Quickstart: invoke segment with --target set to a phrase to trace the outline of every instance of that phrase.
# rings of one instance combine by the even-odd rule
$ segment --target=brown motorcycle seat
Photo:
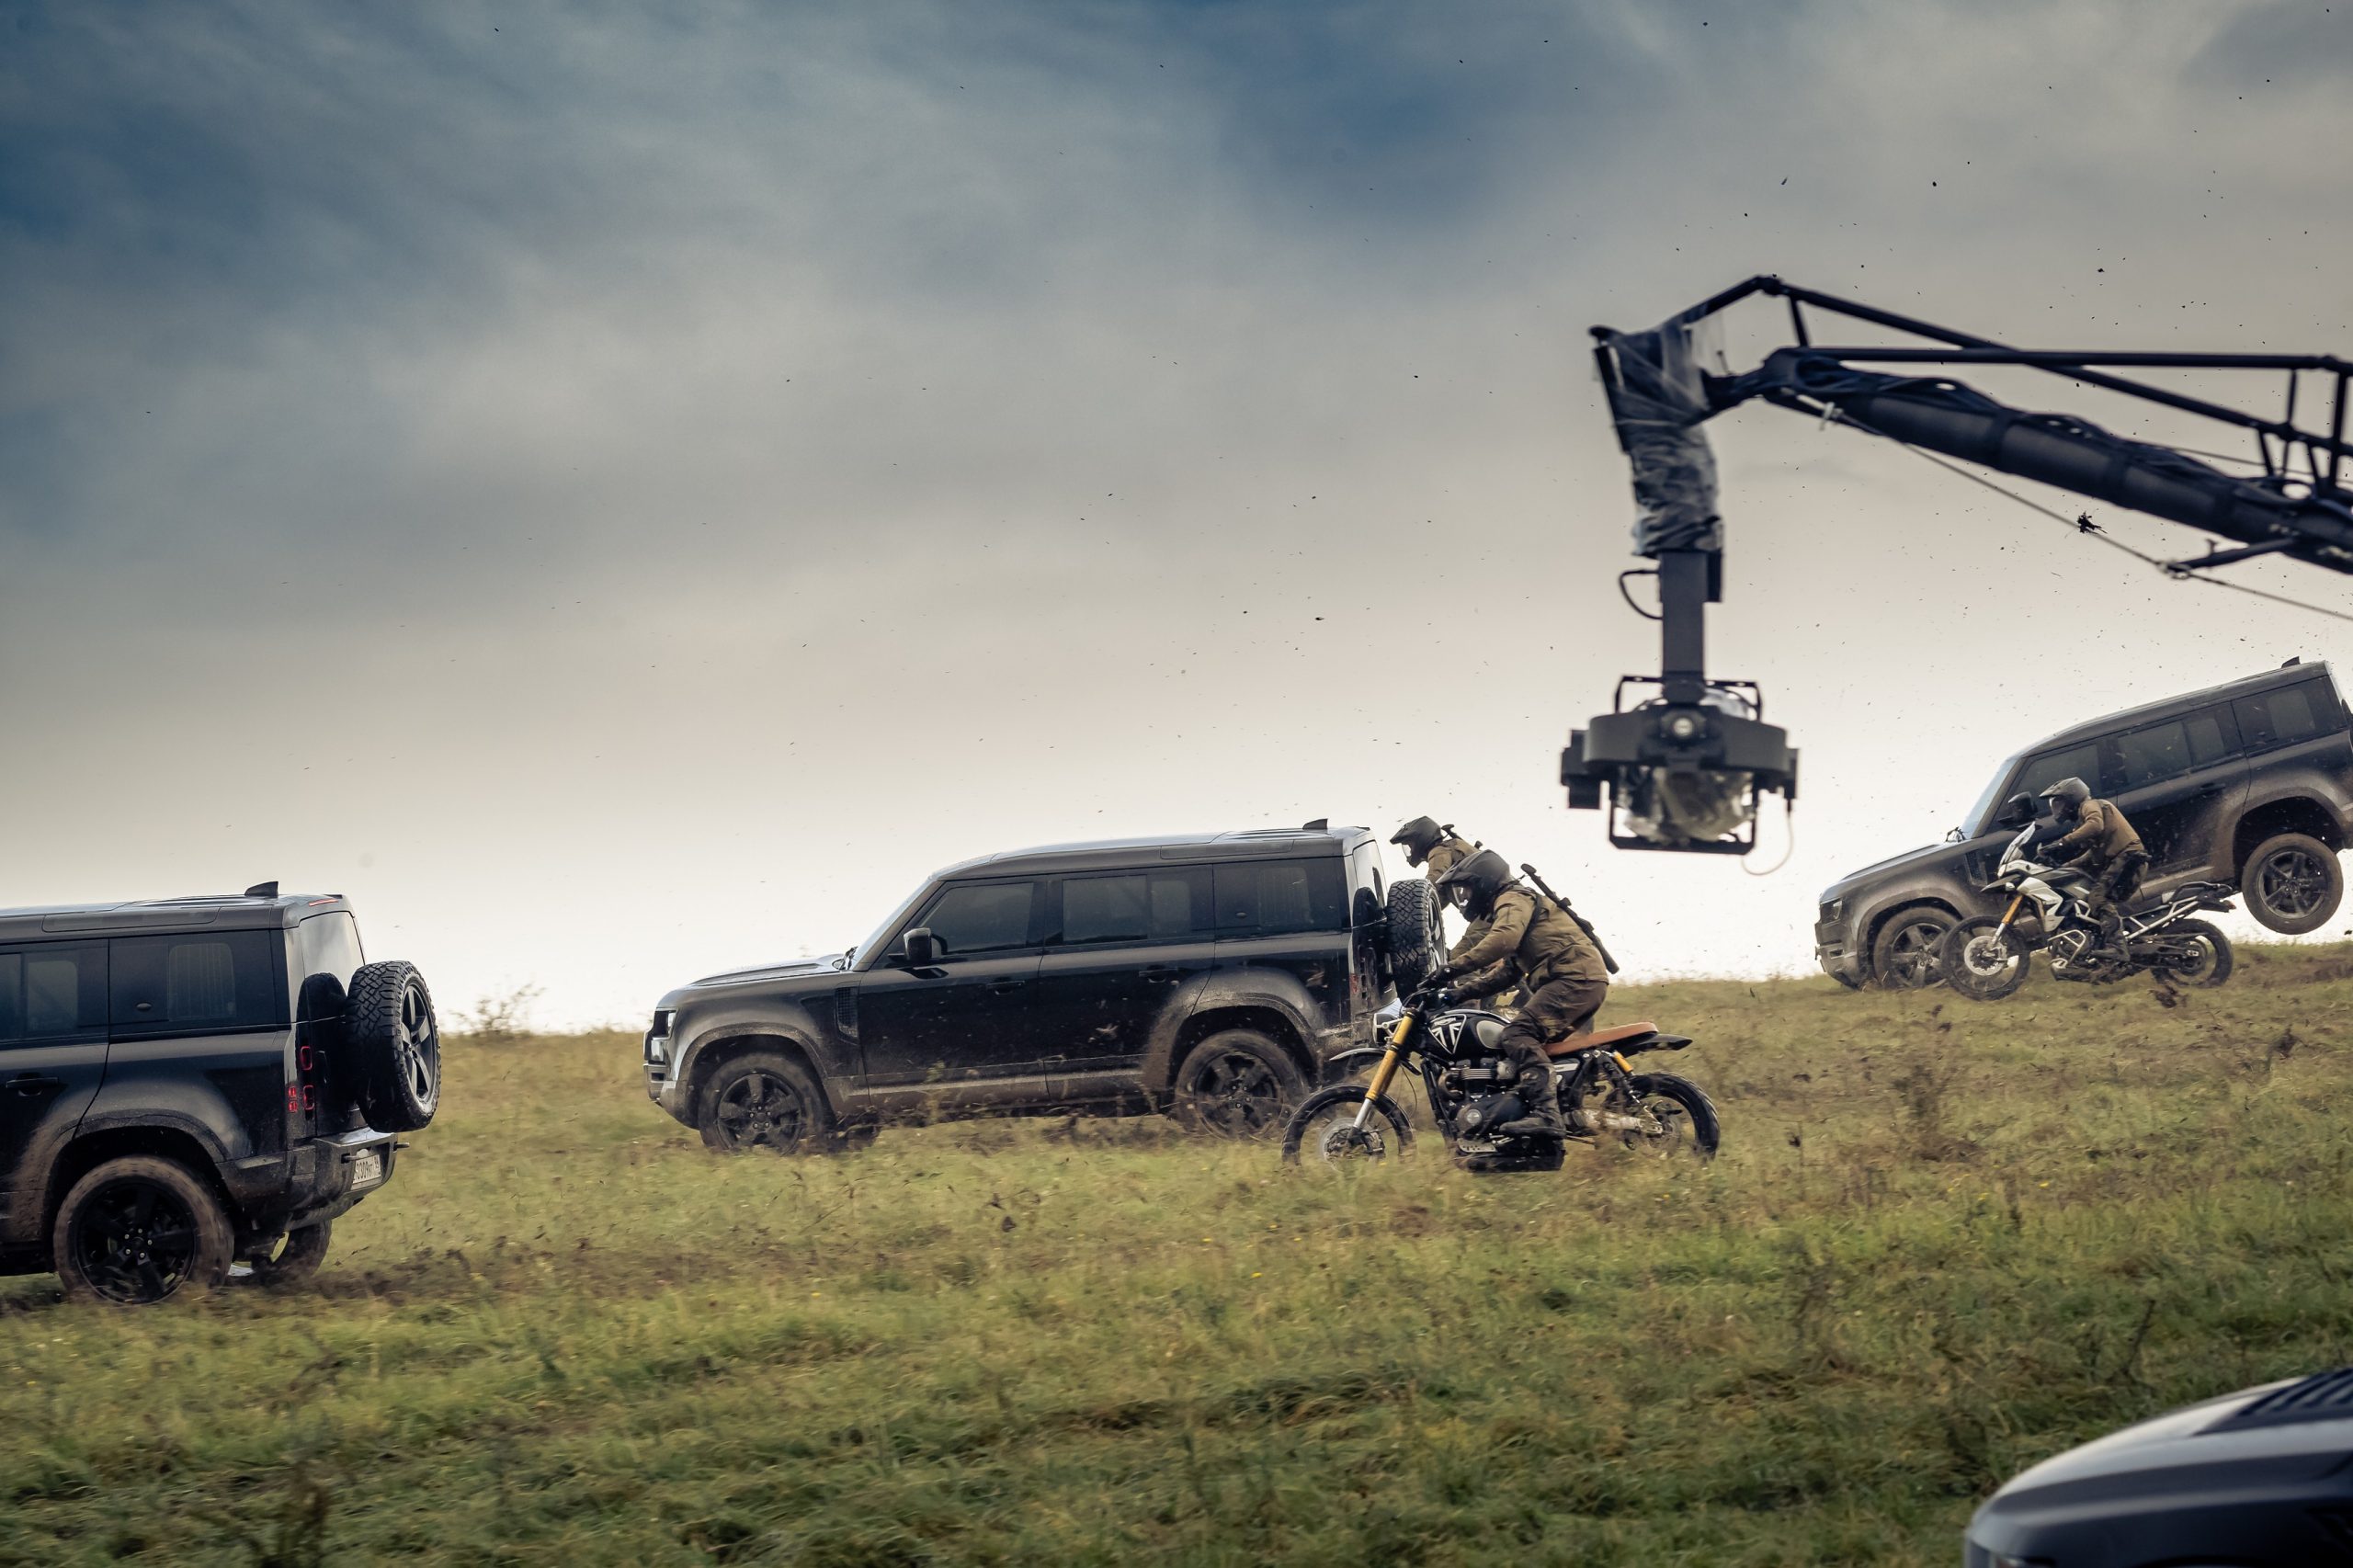
[[[1556,1059],[1587,1049],[1612,1045],[1656,1034],[1659,1030],[1654,1022],[1643,1021],[1611,1028],[1563,1037],[1547,1042],[1544,1049],[1548,1056]]]

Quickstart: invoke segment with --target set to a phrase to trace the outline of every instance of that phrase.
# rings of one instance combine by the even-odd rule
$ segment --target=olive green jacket
[[[1421,869],[1426,878],[1434,882],[1455,866],[1477,852],[1477,846],[1459,835],[1443,839],[1427,852]]]
[[[2078,824],[2056,842],[2058,850],[2076,852],[2066,864],[2101,870],[2115,864],[2121,856],[2131,852],[2145,852],[2141,839],[2120,810],[2111,801],[2091,799],[2081,809]]]
[[[1522,980],[1532,989],[1552,980],[1566,978],[1608,983],[1608,973],[1597,949],[1574,919],[1552,902],[1516,883],[1498,895],[1481,932],[1476,926],[1449,957],[1449,969],[1473,971],[1457,990],[1464,995],[1485,995]]]

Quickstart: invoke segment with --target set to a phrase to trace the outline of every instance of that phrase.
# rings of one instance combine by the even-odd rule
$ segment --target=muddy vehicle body
[[[1373,1039],[1375,1016],[1392,994],[1388,903],[1377,839],[1368,829],[1304,828],[1084,844],[1009,852],[954,865],[926,880],[860,945],[837,957],[718,974],[662,997],[642,1047],[649,1097],[715,1148],[795,1151],[860,1142],[886,1122],[1006,1114],[1176,1112],[1195,1124],[1243,1136],[1271,1131],[1324,1074],[1326,1060]],[[1438,941],[1436,900],[1417,879],[1410,885],[1417,966]]]
[[[280,896],[272,884],[239,895],[0,912],[0,1273],[58,1272],[70,1293],[134,1305],[236,1277],[279,1284],[309,1275],[324,1255],[331,1221],[392,1179],[400,1133],[425,1126],[438,1101],[439,1054],[429,994],[412,965],[366,962],[355,914],[341,896]]]
[[[2079,724],[2025,749],[1998,767],[1975,803],[1945,841],[1883,861],[1832,884],[1821,895],[1815,929],[1817,958],[1824,971],[1849,985],[1915,986],[1936,981],[1938,951],[1946,933],[1963,918],[2001,914],[1985,888],[2018,824],[2005,817],[2005,802],[2071,776],[2083,778],[2097,797],[2116,801],[2138,831],[2152,858],[2143,895],[2153,899],[2186,882],[2210,880],[2236,888],[2259,924],[2288,935],[2313,930],[2333,915],[2341,901],[2344,877],[2337,858],[2353,823],[2353,740],[2345,706],[2326,664],[2299,664]]]

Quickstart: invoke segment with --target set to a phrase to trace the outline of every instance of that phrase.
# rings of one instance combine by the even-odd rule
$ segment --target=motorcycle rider
[[[2052,801],[2057,824],[2065,829],[2052,846],[2054,853],[2075,852],[2064,864],[2087,873],[2091,906],[2097,919],[2102,945],[2122,952],[2122,909],[2139,891],[2150,860],[2142,841],[2123,812],[2112,802],[2093,798],[2088,786],[2078,777],[2061,779],[2041,791],[2042,798]]]
[[[1451,869],[1475,853],[1480,846],[1459,835],[1451,824],[1442,824],[1426,814],[1404,824],[1389,842],[1404,846],[1409,865],[1421,870],[1434,883]]]
[[[1433,885],[1439,883],[1446,873],[1479,851],[1481,845],[1459,835],[1452,824],[1442,824],[1427,815],[1404,824],[1389,842],[1404,847],[1409,864],[1422,869]],[[1484,920],[1466,917],[1467,928],[1449,951],[1449,963],[1460,964],[1461,955],[1486,936],[1488,927]],[[1525,1004],[1525,988],[1516,990],[1508,1002],[1496,1004],[1498,1010]]]
[[[1518,982],[1525,982],[1530,998],[1503,1030],[1498,1045],[1515,1074],[1514,1087],[1502,1099],[1517,1096],[1520,1114],[1488,1129],[1501,1135],[1561,1140],[1566,1136],[1546,1041],[1587,1029],[1608,993],[1608,971],[1601,955],[1577,921],[1550,899],[1517,881],[1503,856],[1483,849],[1449,870],[1438,885],[1470,920],[1484,923],[1479,939],[1458,950],[1432,979],[1444,991],[1440,1005],[1488,995]]]

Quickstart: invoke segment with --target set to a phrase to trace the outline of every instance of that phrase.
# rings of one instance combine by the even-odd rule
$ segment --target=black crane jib
[[[2350,361],[2323,355],[2027,350],[1759,276],[1724,291],[1642,333],[1595,327],[1596,354],[1617,433],[1633,471],[1636,552],[1656,562],[1663,650],[1659,675],[1621,678],[1617,710],[1574,733],[1561,769],[1572,806],[1597,807],[1608,789],[1612,840],[1623,846],[1745,853],[1751,846],[1760,795],[1795,796],[1796,757],[1783,731],[1762,722],[1761,696],[1750,683],[1710,679],[1704,671],[1704,607],[1721,598],[1723,533],[1712,453],[1699,426],[1716,415],[1755,400],[1833,419],[1867,433],[2205,531],[2236,546],[2162,564],[2179,576],[2273,552],[2339,572],[2353,572],[2353,494],[2343,486]],[[2025,367],[2232,427],[2254,437],[2253,474],[2234,474],[2177,447],[2120,436],[2075,415],[2029,411],[2002,403],[1944,372],[1964,366]],[[1706,343],[1711,317],[1756,295],[1787,301],[1793,341],[1737,373]],[[2287,375],[2285,412],[2278,418],[2143,381],[2119,372],[2147,369],[2271,371]],[[1910,335],[1929,347],[1836,347],[1815,342],[1808,310]],[[2298,396],[2308,376],[2327,383],[2326,429],[2298,422]],[[1656,686],[1659,695],[1626,710],[1627,686]]]

